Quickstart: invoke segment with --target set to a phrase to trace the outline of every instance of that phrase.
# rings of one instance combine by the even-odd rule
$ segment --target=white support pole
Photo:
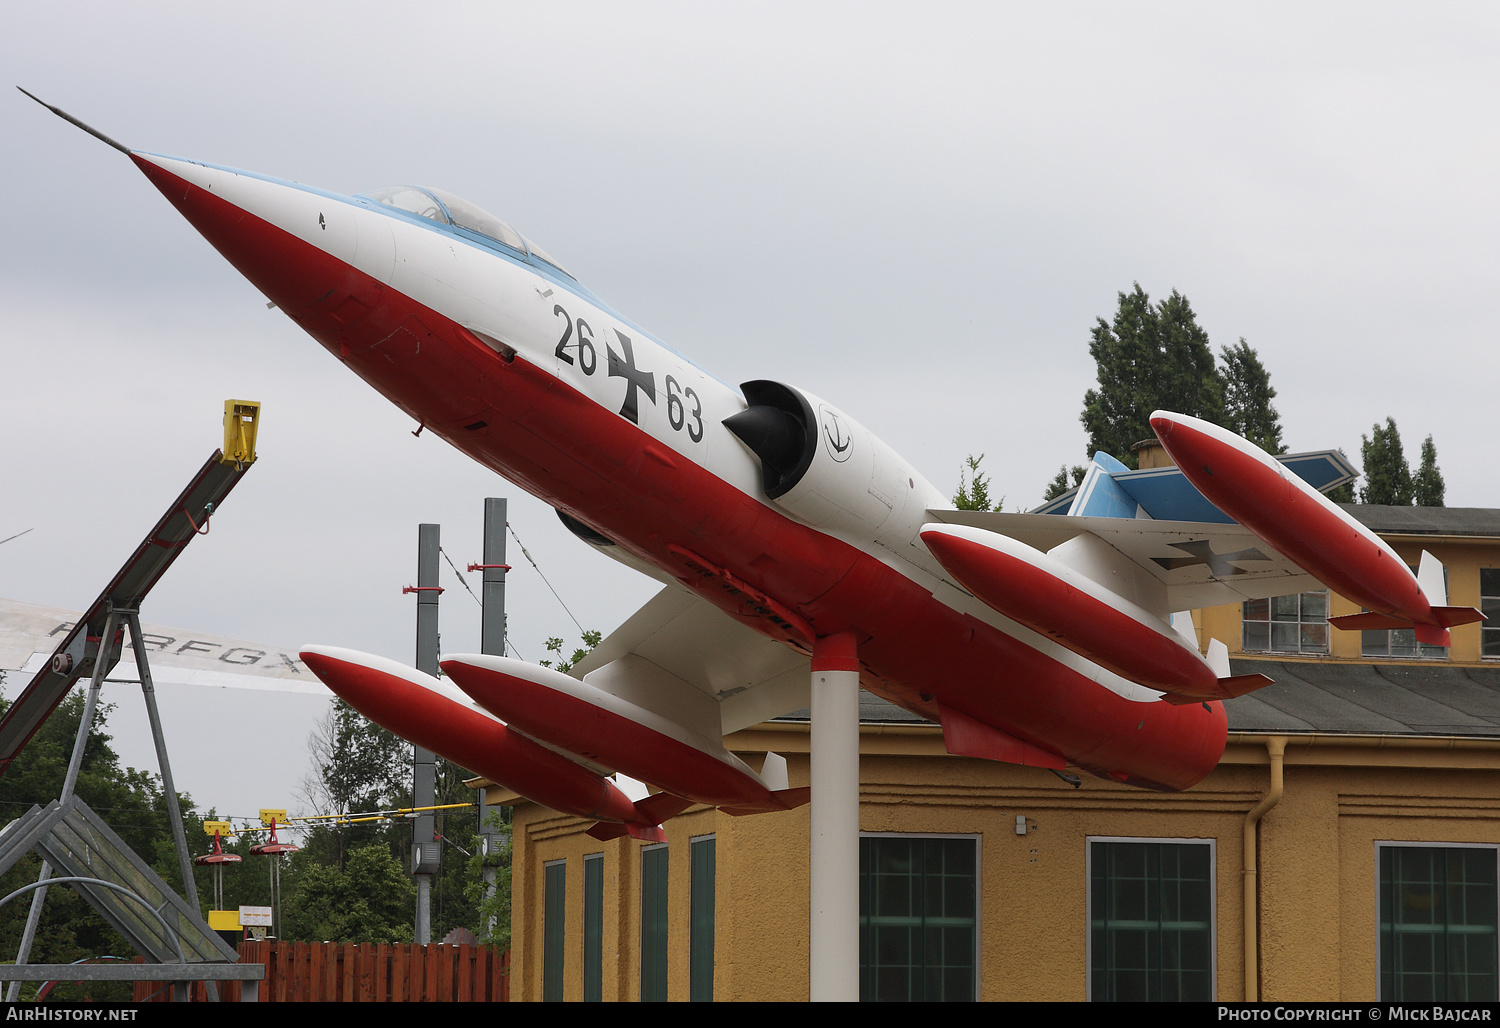
[[[809,998],[813,1001],[857,1001],[859,997],[859,908],[859,747],[858,714],[859,666],[854,634],[846,632],[818,639],[814,646],[811,681],[811,789]]]

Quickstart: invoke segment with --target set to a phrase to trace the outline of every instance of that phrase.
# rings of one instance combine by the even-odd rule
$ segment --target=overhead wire
[[[475,594],[468,584],[465,576],[453,562],[444,549],[439,545],[439,550],[465,589],[483,610],[483,601]],[[508,649],[520,659],[525,659],[513,645],[507,631],[504,636],[504,640]]]
[[[542,579],[572,621],[581,633],[585,631],[581,624],[568,607],[551,583],[541,571],[525,546],[519,538],[511,524],[507,521],[506,526],[523,555]]]

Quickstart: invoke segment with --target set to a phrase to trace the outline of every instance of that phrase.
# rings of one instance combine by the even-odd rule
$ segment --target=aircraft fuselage
[[[795,514],[766,496],[761,460],[722,423],[747,409],[746,399],[614,312],[550,262],[464,230],[387,207],[370,198],[342,196],[234,170],[134,152],[131,158],[201,233],[275,304],[345,364],[420,425],[754,629],[806,651],[812,638],[850,630],[857,636],[864,687],[936,722],[956,716],[992,725],[1044,765],[1051,754],[1103,777],[1151,788],[1181,790],[1201,780],[1220,759],[1228,728],[1220,702],[1176,705],[986,607],[955,582],[918,538],[928,509],[947,506],[945,497],[846,414],[811,397],[831,461],[878,458],[845,502]]]

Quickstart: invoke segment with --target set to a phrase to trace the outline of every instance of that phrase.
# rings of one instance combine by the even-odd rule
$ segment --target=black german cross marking
[[[623,358],[616,353],[613,347],[606,344],[608,360],[608,373],[610,377],[624,377],[627,382],[625,399],[619,412],[621,416],[639,425],[639,416],[637,398],[638,389],[644,392],[654,405],[657,401],[653,372],[641,372],[635,365],[631,338],[616,329],[616,335],[624,352]]]
[[[1236,566],[1234,562],[1252,560],[1268,561],[1272,559],[1254,548],[1223,554],[1214,553],[1208,540],[1200,540],[1182,543],[1168,544],[1193,556],[1187,557],[1152,558],[1167,571],[1195,565],[1206,565],[1215,577],[1223,578],[1249,574],[1247,570]]]

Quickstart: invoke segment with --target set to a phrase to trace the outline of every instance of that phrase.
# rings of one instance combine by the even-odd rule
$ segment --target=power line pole
[[[503,498],[486,498],[484,508],[483,564],[470,566],[469,570],[483,570],[482,594],[481,653],[504,656],[506,651],[505,578],[510,566],[506,562],[507,500]],[[481,850],[486,859],[482,871],[487,896],[492,896],[495,887],[496,870],[488,861],[489,856],[500,851],[508,840],[508,836],[496,827],[487,823],[488,808],[484,790],[480,790],[480,836]],[[489,927],[492,933],[495,926],[492,921]]]
[[[439,675],[438,607],[441,588],[438,584],[440,525],[422,524],[419,529],[416,641],[416,668],[434,677]],[[419,944],[431,943],[430,906],[432,876],[439,871],[440,847],[435,838],[435,818],[430,810],[418,815],[414,821],[412,873],[416,876],[417,894],[414,941]],[[413,768],[413,806],[418,808],[435,806],[435,753],[414,745]]]

